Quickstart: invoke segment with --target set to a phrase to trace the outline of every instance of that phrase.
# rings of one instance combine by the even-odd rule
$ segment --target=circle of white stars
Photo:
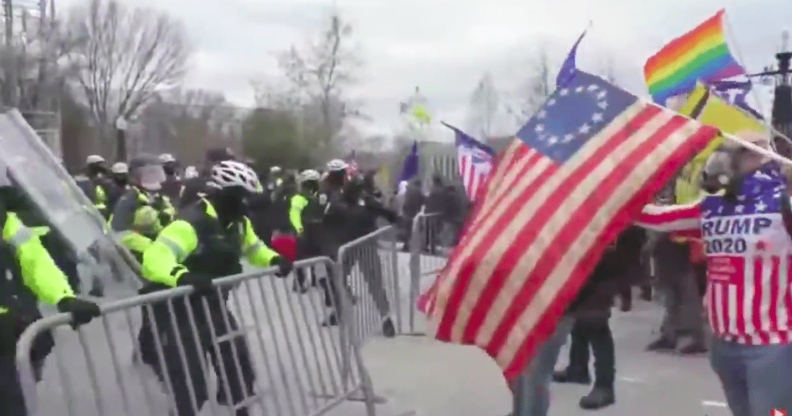
[[[540,141],[546,141],[550,147],[558,143],[566,144],[582,136],[586,135],[598,124],[603,122],[603,112],[608,108],[607,96],[607,92],[594,83],[587,86],[579,86],[572,88],[563,88],[559,90],[558,97],[565,97],[583,94],[589,95],[595,102],[596,108],[589,120],[573,130],[561,137],[548,134],[542,121],[547,118],[548,114],[546,109],[553,107],[558,101],[554,98],[550,98],[545,105],[536,115],[538,122],[534,130]]]

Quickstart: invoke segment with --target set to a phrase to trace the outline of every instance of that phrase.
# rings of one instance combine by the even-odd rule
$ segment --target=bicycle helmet
[[[158,156],[161,163],[165,164],[166,163],[171,163],[176,162],[176,160],[171,154],[167,153],[164,153]]]
[[[129,173],[129,168],[127,164],[123,162],[116,162],[112,167],[111,169],[113,173],[120,174],[125,174]]]
[[[235,187],[240,187],[252,193],[259,192],[260,183],[256,174],[250,167],[242,163],[234,161],[223,161],[211,167],[210,176],[210,185],[221,189]]]
[[[311,169],[307,169],[300,173],[299,177],[299,181],[301,182],[310,181],[319,181],[320,179],[320,173],[315,170]]]
[[[335,172],[344,171],[348,168],[348,164],[342,160],[340,159],[333,159],[327,163],[327,170],[330,172]]]

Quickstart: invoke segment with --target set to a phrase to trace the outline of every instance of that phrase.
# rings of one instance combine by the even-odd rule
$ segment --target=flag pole
[[[755,144],[739,138],[731,134],[726,133],[722,133],[722,135],[725,139],[742,147],[769,158],[787,166],[792,167],[792,160],[784,157],[770,150],[761,147]]]

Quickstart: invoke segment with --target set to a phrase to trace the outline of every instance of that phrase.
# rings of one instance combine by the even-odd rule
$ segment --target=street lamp
[[[122,161],[122,162],[127,160],[127,152],[126,133],[128,126],[126,119],[120,116],[116,121],[115,125],[116,131],[116,161]]]

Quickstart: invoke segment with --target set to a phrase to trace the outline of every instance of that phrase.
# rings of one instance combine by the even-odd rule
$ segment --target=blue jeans
[[[534,357],[527,365],[523,373],[510,385],[515,396],[515,407],[511,416],[547,416],[550,405],[549,387],[552,380],[552,376],[559,354],[571,331],[574,321],[572,317],[564,316],[559,320],[554,333],[541,346]]]
[[[769,415],[772,408],[792,410],[792,384],[789,378],[792,373],[792,344],[760,345],[744,345],[715,338],[712,343],[710,357],[711,365],[720,379],[730,410],[734,416],[754,416]]]

